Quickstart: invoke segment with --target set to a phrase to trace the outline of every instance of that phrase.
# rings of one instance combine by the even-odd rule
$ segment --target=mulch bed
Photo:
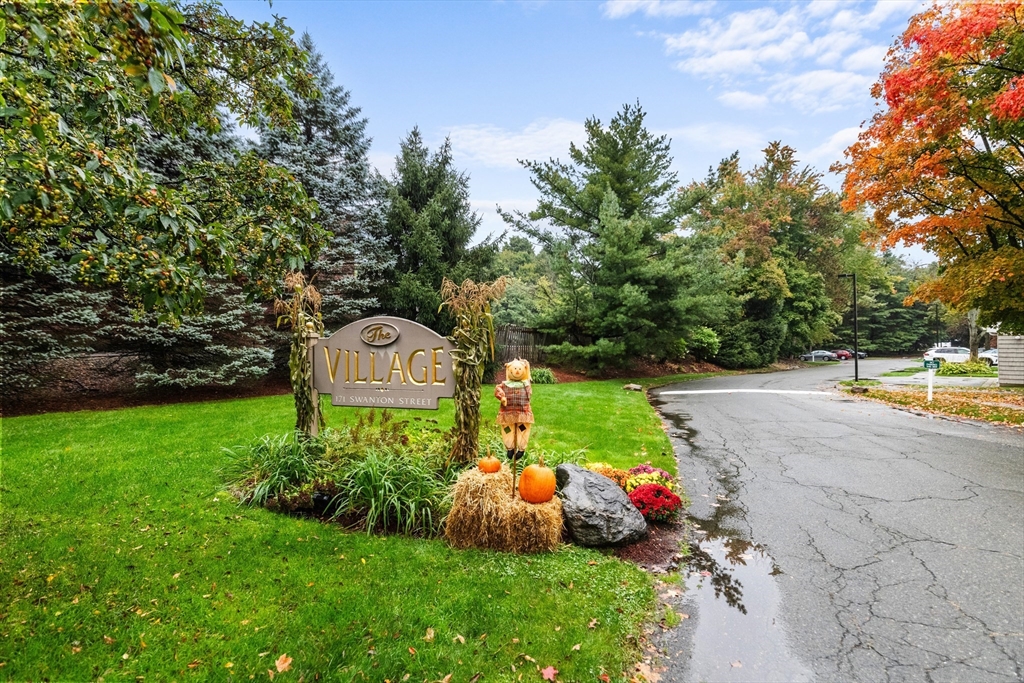
[[[680,544],[685,538],[685,524],[678,523],[651,523],[648,527],[648,536],[642,541],[615,549],[614,554],[621,559],[634,563],[648,571],[659,572],[674,571],[682,557]]]

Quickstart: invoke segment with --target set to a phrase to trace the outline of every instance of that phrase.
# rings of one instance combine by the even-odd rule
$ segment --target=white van
[[[938,359],[945,362],[958,363],[965,362],[970,359],[970,351],[968,348],[956,347],[939,347],[928,350],[924,355],[924,360],[931,360]]]

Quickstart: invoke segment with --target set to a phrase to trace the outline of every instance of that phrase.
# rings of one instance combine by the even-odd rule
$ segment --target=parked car
[[[979,353],[978,357],[982,362],[986,362],[990,366],[998,366],[998,349],[992,349]]]
[[[970,358],[970,350],[962,347],[936,347],[928,350],[924,355],[924,360],[932,360],[937,359],[945,362],[958,363],[967,362]]]
[[[848,360],[853,358],[853,354],[849,350],[841,349],[837,349],[832,352],[838,359],[843,360]]]
[[[815,350],[809,353],[801,355],[800,359],[804,361],[838,361],[839,359],[834,353],[824,350]]]
[[[857,350],[856,354],[859,359],[864,359],[867,357],[867,353],[864,351]],[[851,358],[853,354],[854,353],[852,349],[845,349],[851,354]]]

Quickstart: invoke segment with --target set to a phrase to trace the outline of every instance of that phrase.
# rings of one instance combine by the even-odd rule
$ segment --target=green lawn
[[[320,522],[237,506],[222,490],[217,470],[226,462],[220,447],[244,443],[263,433],[288,431],[294,418],[290,396],[34,416],[4,420],[0,508],[0,679],[262,679],[284,653],[294,660],[282,679],[380,680],[467,680],[482,672],[487,680],[541,680],[537,667],[555,666],[562,681],[593,680],[605,671],[614,679],[631,666],[642,624],[655,603],[647,574],[602,553],[570,547],[545,556],[519,557],[487,552],[454,552],[441,541],[347,533]],[[626,467],[644,459],[674,471],[668,440],[641,392],[625,392],[617,381],[535,386],[534,409],[539,421],[532,446],[547,449],[589,448],[590,458]],[[445,400],[441,410],[400,414],[452,423],[452,404]],[[329,408],[328,420],[342,420],[350,409]],[[486,421],[493,419],[497,402],[485,396]]]
[[[910,376],[927,371],[922,366],[918,365],[905,368],[898,370],[882,373],[881,376],[886,377],[897,377]]]

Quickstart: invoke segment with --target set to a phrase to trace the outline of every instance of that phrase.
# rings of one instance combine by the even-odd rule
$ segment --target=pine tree
[[[258,152],[265,158],[290,170],[319,205],[318,221],[331,233],[330,241],[314,260],[307,272],[323,298],[323,319],[327,330],[335,330],[378,304],[373,292],[379,285],[382,273],[391,262],[380,237],[382,215],[378,199],[372,191],[371,168],[367,155],[372,141],[366,135],[367,119],[360,116],[361,110],[351,105],[349,91],[334,83],[334,76],[307,32],[298,43],[309,55],[308,70],[321,96],[312,98],[293,93],[292,115],[297,125],[295,131],[261,126]]]
[[[444,276],[459,284],[466,279],[483,280],[487,275],[496,253],[495,241],[486,240],[471,248],[469,243],[480,224],[480,217],[470,208],[468,176],[455,169],[448,139],[433,155],[427,148],[418,129],[414,128],[402,143],[391,179],[377,177],[386,205],[384,227],[388,247],[394,258],[394,265],[387,271],[380,297],[381,310],[386,313],[414,320],[446,335],[452,332],[454,319],[448,310],[440,311],[440,289]]]
[[[625,105],[606,126],[594,117],[586,122],[587,141],[581,148],[570,144],[569,161],[523,162],[542,197],[533,211],[501,214],[508,224],[539,241],[552,255],[555,278],[553,305],[538,321],[539,327],[566,341],[551,351],[556,361],[589,368],[623,364],[632,358],[651,354],[663,359],[676,356],[688,331],[696,328],[700,321],[686,314],[685,279],[674,254],[679,242],[671,236],[678,213],[671,198],[676,186],[676,175],[670,172],[671,159],[668,138],[654,136],[644,127],[645,114],[639,105]]]
[[[73,267],[54,268],[50,273],[30,273],[0,254],[0,330],[0,383],[4,405],[16,399],[21,392],[54,380],[52,362],[94,351],[98,341],[96,330],[100,323],[99,312],[109,299],[109,293],[88,291],[75,283]]]

